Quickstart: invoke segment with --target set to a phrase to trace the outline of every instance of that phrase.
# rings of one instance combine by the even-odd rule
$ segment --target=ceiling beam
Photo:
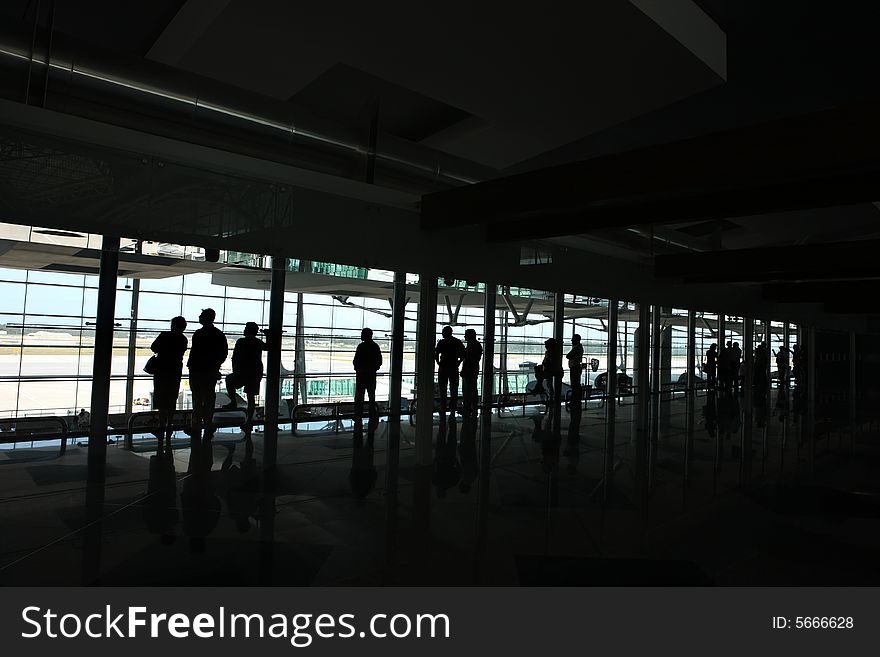
[[[500,178],[422,196],[421,227],[431,229],[488,223],[490,239],[498,241],[576,234],[602,228],[737,216],[875,201],[880,177],[880,101],[835,108],[642,149]]]
[[[678,277],[690,282],[747,282],[859,280],[880,279],[880,240],[866,240],[862,241],[770,247],[657,256],[655,260],[655,274],[659,277]]]

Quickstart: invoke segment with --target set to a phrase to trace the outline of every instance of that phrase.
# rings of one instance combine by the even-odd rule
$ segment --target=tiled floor
[[[313,584],[499,584],[503,585],[734,584],[878,584],[880,577],[876,556],[880,541],[880,485],[876,484],[880,435],[864,422],[853,433],[849,420],[826,410],[812,414],[774,393],[772,405],[725,396],[695,398],[692,415],[684,397],[660,401],[656,422],[642,428],[635,399],[617,407],[612,455],[606,451],[606,410],[593,403],[578,415],[562,410],[558,422],[537,407],[492,418],[491,438],[481,436],[481,422],[435,419],[432,459],[417,462],[414,429],[404,419],[399,459],[389,459],[387,423],[356,436],[351,432],[281,433],[276,476],[265,474],[260,436],[249,459],[242,444],[176,449],[170,458],[109,446],[107,484],[91,488],[84,483],[86,447],[71,447],[63,457],[0,464],[0,582],[6,585]]]

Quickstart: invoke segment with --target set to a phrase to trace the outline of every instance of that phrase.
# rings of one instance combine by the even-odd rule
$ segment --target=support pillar
[[[608,326],[607,361],[606,406],[605,450],[603,488],[603,499],[606,504],[611,498],[614,464],[615,429],[616,415],[617,370],[617,355],[618,299],[609,299]]]
[[[88,482],[93,483],[103,483],[105,475],[111,372],[114,332],[114,321],[120,241],[118,237],[104,236],[100,258],[92,382],[90,409],[91,419],[87,458]]]
[[[807,371],[807,417],[808,419],[806,429],[808,431],[809,449],[808,453],[810,472],[814,472],[816,439],[816,387],[817,383],[816,368],[817,361],[816,342],[817,332],[815,326],[810,326],[808,329],[807,350],[808,354]]]
[[[435,370],[434,351],[437,339],[436,328],[436,318],[438,294],[438,284],[436,274],[420,274],[420,291],[418,315],[416,372],[417,390],[416,438],[416,463],[423,466],[432,464],[432,437],[433,427]]]
[[[658,440],[659,434],[660,406],[661,376],[661,345],[660,341],[661,337],[660,323],[661,309],[660,305],[653,305],[651,310],[652,314],[651,329],[651,374],[650,435],[652,441]]]
[[[392,306],[392,334],[390,360],[389,404],[389,450],[396,453],[399,448],[399,444],[401,428],[401,408],[403,364],[405,311],[406,301],[406,273],[396,272],[394,276]]]
[[[849,332],[848,357],[848,397],[850,429],[851,436],[854,437],[857,430],[857,336],[854,330]]]
[[[138,309],[139,303],[140,279],[134,278],[132,282],[129,329],[128,352],[126,376],[125,412],[129,413],[133,412],[134,400],[134,383],[136,364]],[[136,242],[136,253],[142,253],[142,241]]]
[[[564,346],[564,293],[558,290],[554,296],[554,330],[553,334],[557,344],[560,354],[565,353]],[[554,387],[553,394],[555,402],[553,410],[553,422],[554,430],[557,438],[559,438],[561,411],[561,404],[562,384],[561,377],[556,377],[552,383]]]
[[[389,405],[389,424],[385,482],[386,548],[386,579],[393,582],[397,558],[398,518],[399,451],[401,434],[403,361],[405,338],[406,275],[402,272],[395,272],[392,294],[392,326],[390,360]]]
[[[272,264],[269,306],[269,326],[266,375],[266,393],[264,405],[264,469],[271,470],[276,466],[280,399],[282,334],[287,264],[287,258],[272,257]]]
[[[753,403],[754,397],[752,389],[754,356],[752,346],[754,342],[754,322],[752,318],[743,318],[743,341],[744,345],[743,354],[745,374],[743,389],[743,402],[744,416],[742,428],[740,482],[742,486],[751,481],[752,463],[751,459],[752,449],[754,420]]]
[[[305,352],[304,317],[304,295],[300,291],[297,295],[297,306],[295,324],[294,382],[293,391],[293,406],[308,403],[308,383],[306,377]],[[311,261],[300,260],[298,270],[300,272],[311,271]]]
[[[695,374],[697,366],[698,358],[696,351],[696,312],[689,309],[687,317],[687,391],[694,391],[696,386],[696,378]]]
[[[482,408],[483,406],[482,425],[483,429],[482,438],[484,447],[488,443],[491,429],[491,413],[494,395],[494,360],[495,338],[495,322],[497,289],[496,285],[487,283],[485,287],[484,317],[483,354]]]

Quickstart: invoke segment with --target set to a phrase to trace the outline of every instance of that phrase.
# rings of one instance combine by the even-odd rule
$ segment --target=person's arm
[[[376,367],[376,371],[381,369],[383,362],[383,358],[381,350],[377,343],[375,348],[377,360]]]
[[[441,342],[438,341],[437,345],[435,348],[435,361],[438,366],[440,365]]]
[[[160,333],[157,337],[152,343],[150,348],[154,353],[158,354],[162,347],[162,341],[163,343],[162,337],[165,333]]]
[[[362,361],[363,342],[357,346],[353,359],[352,364],[355,371],[359,371],[358,370]]]
[[[459,342],[458,357],[457,368],[461,365],[465,359],[466,355],[466,348],[463,343]]]

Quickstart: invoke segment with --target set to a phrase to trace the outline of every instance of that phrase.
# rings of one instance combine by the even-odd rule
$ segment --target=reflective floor
[[[159,457],[146,443],[138,453],[110,444],[106,485],[85,486],[86,447],[71,447],[64,456],[34,460],[34,451],[0,454],[0,581],[5,585],[265,585],[422,584],[445,585],[784,585],[879,584],[880,531],[880,425],[870,418],[850,416],[838,401],[810,410],[797,395],[774,392],[755,399],[728,394],[641,400],[630,397],[615,407],[612,451],[608,446],[607,409],[592,401],[582,410],[516,409],[491,418],[491,436],[483,436],[483,419],[435,418],[431,451],[415,449],[415,430],[404,418],[399,456],[388,450],[389,425],[383,421],[346,431],[281,432],[275,475],[264,473],[261,436],[255,435],[252,451],[243,441],[177,450]]]

